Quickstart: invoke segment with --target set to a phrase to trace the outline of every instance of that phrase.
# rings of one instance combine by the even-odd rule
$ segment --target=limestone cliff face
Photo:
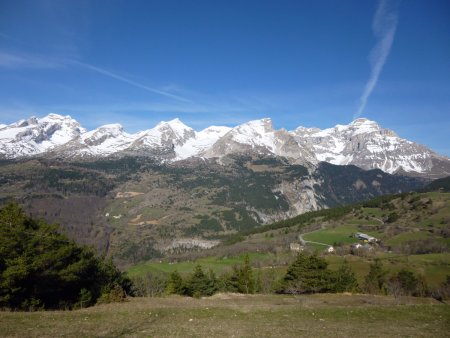
[[[291,182],[283,181],[278,188],[288,201],[290,205],[290,209],[288,214],[285,218],[289,217],[293,217],[306,212],[316,210],[323,208],[327,206],[320,203],[318,197],[315,192],[314,185],[321,183],[312,177],[307,178],[302,180],[298,180]]]

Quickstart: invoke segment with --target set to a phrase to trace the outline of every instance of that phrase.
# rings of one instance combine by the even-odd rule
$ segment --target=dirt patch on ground
[[[280,173],[284,172],[284,169],[279,167],[272,166],[263,164],[259,165],[257,165],[250,163],[246,163],[245,167],[254,172],[276,172]]]
[[[162,221],[169,217],[171,215],[167,215],[159,219],[155,220],[147,221],[146,224],[153,225],[158,225],[160,221]]]
[[[115,198],[128,198],[137,196],[142,195],[145,193],[139,192],[127,191],[129,192],[119,192],[117,193]]]
[[[171,215],[167,215],[159,219],[152,220],[146,221],[141,221],[142,214],[139,214],[132,220],[127,224],[132,225],[141,225],[139,226],[147,225],[159,225],[161,221],[169,217]]]
[[[130,220],[130,223],[138,223],[140,220],[142,216],[142,214],[138,214],[140,215],[137,215],[134,219]]]
[[[252,296],[252,295],[241,294],[239,293],[217,293],[210,297],[204,297],[201,299],[207,299],[216,300],[214,299],[221,300],[240,299],[244,298],[248,298]]]

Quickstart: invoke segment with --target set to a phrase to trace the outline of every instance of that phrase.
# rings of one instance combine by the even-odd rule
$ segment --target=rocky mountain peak
[[[68,157],[87,156],[102,157],[114,154],[118,156],[128,155],[151,156],[166,161],[175,161],[192,157],[221,158],[229,154],[251,154],[286,157],[291,163],[310,164],[314,165],[321,161],[341,165],[353,164],[364,169],[378,168],[390,173],[397,172],[428,175],[432,173],[435,177],[450,175],[450,159],[437,154],[425,147],[401,138],[392,131],[383,128],[374,121],[364,118],[359,118],[346,125],[339,125],[325,129],[299,127],[290,133],[284,129],[275,130],[270,117],[243,123],[233,128],[218,126],[212,126],[198,132],[186,125],[178,118],[158,123],[154,128],[131,134],[126,133],[120,124],[108,124],[88,132],[75,120],[68,116],[50,114],[42,118],[33,117],[7,125],[0,125],[0,156],[4,158],[15,158],[52,152],[60,157]]]
[[[336,125],[335,127],[322,130],[313,128],[297,128],[293,133],[297,141],[309,147],[318,160],[340,165],[352,164],[365,169],[380,169],[389,173],[394,173],[399,171],[420,174],[431,172],[434,166],[433,161],[439,161],[430,149],[399,137],[395,132],[383,128],[374,121],[364,118],[354,120],[348,125]],[[441,164],[444,169],[442,175],[450,171],[450,161],[446,159]]]
[[[0,131],[0,153],[7,158],[13,158],[38,154],[48,151],[77,137],[86,130],[76,121],[69,116],[63,116],[56,114],[50,114],[42,118],[32,117],[28,119],[19,121],[4,127]]]
[[[19,120],[19,121],[10,125],[11,128],[18,127],[16,128],[21,128],[26,127],[31,125],[35,125],[38,124],[38,120],[37,118],[33,116],[28,119]]]
[[[234,128],[233,129],[245,131],[252,130],[260,134],[274,131],[272,120],[269,118],[265,118],[261,119],[249,121],[238,126]]]
[[[166,130],[170,129],[171,130],[178,135],[182,135],[186,132],[190,132],[194,130],[193,129],[182,122],[179,118],[176,118],[169,121],[162,121],[157,124],[154,129],[161,130]]]
[[[365,118],[358,118],[350,123],[348,127],[349,130],[355,135],[362,134],[366,134],[376,132],[380,132],[381,128],[376,122]]]
[[[87,132],[82,135],[81,138],[86,144],[93,145],[98,145],[106,140],[106,139],[122,137],[126,136],[122,125],[118,124],[107,124],[100,127],[92,131]]]
[[[168,121],[163,121],[159,123],[153,128],[136,134],[137,137],[134,148],[140,145],[147,147],[172,148],[183,145],[189,139],[195,137],[195,131],[186,125],[180,120],[178,118]]]
[[[358,118],[354,120],[349,124],[355,126],[365,124],[378,124],[374,121],[372,121],[366,118]]]
[[[124,131],[123,126],[120,124],[108,124],[101,126],[95,130],[98,132],[100,131],[103,132],[107,133],[116,134],[123,133]]]

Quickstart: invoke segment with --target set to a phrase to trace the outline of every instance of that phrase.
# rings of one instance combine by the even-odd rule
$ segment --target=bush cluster
[[[387,294],[395,296],[414,296],[418,297],[429,296],[439,299],[447,299],[450,293],[450,275],[441,287],[429,290],[423,277],[415,274],[407,269],[403,269],[394,274],[390,274],[384,268],[381,259],[375,259],[370,265],[368,274],[365,276],[363,284],[359,286],[356,277],[346,260],[336,271],[328,269],[328,263],[321,257],[301,251],[289,267],[283,278],[278,279],[272,270],[270,274],[253,271],[247,254],[243,264],[234,266],[232,270],[217,277],[212,270],[205,274],[201,266],[197,265],[192,273],[184,278],[176,271],[172,272],[168,277],[149,273],[145,276],[134,279],[137,294],[143,296],[160,296],[166,294],[175,294],[195,297],[210,296],[217,292],[256,293],[307,294],[320,293],[359,292],[373,294]]]
[[[326,260],[316,255],[310,255],[301,251],[298,255],[295,261],[290,265],[282,282],[281,287],[277,292],[291,294],[305,294],[331,292],[345,292],[356,291],[358,284],[355,275],[346,262],[335,272],[328,269]]]
[[[219,291],[226,292],[236,292],[250,294],[257,291],[256,286],[257,283],[253,275],[253,271],[250,265],[250,261],[248,255],[244,259],[244,264],[240,266],[234,266],[231,272],[223,274],[218,278],[212,270],[207,273],[205,273],[200,265],[197,265],[192,273],[185,279],[176,271],[170,274],[165,290],[167,294],[174,294],[185,295],[193,297],[210,296]]]

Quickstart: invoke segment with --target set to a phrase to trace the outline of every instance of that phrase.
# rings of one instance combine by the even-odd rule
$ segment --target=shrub
[[[171,294],[176,294],[183,295],[185,292],[185,286],[183,280],[181,276],[176,269],[175,271],[171,273],[168,280],[165,288],[165,292],[170,295]]]
[[[166,275],[161,273],[159,274],[152,272],[147,272],[141,276],[137,276],[132,279],[133,284],[133,288],[135,295],[145,297],[155,297],[162,296],[166,289],[166,284],[168,284],[168,280]]]
[[[426,285],[423,280],[419,279],[414,273],[405,269],[401,269],[397,274],[390,278],[387,284],[387,289],[389,293],[395,296],[404,295],[423,296],[426,292]]]
[[[375,259],[374,263],[370,264],[370,269],[368,274],[365,278],[364,283],[364,290],[369,293],[376,294],[385,293],[386,287],[386,276],[387,272],[383,269],[381,261],[379,259]]]
[[[186,284],[185,294],[189,295],[189,296],[197,298],[203,296],[209,296],[213,294],[217,291],[217,286],[215,282],[215,277],[210,271],[210,276],[207,276],[203,271],[201,265],[197,265],[194,270],[194,271],[191,275]],[[214,277],[214,278],[211,278],[211,273]]]
[[[260,287],[260,275],[254,276],[253,270],[250,264],[250,260],[248,254],[244,258],[244,264],[239,266],[237,265],[233,266],[232,271],[228,273],[223,274],[220,279],[220,290],[228,292],[235,292],[249,294],[255,293]]]
[[[400,218],[398,214],[395,212],[391,212],[393,213],[390,213],[386,221],[388,223],[392,223],[396,221]]]
[[[400,283],[401,286],[405,293],[409,295],[415,294],[416,291],[418,286],[418,280],[414,274],[413,272],[403,269],[398,272],[396,277]]]
[[[253,273],[250,264],[249,255],[245,255],[244,263],[238,271],[238,290],[239,292],[248,294],[250,293],[254,293],[255,289],[255,282],[253,278]]]
[[[114,284],[111,288],[104,292],[100,297],[98,301],[99,304],[105,303],[120,302],[124,302],[126,299],[126,293],[124,289],[118,284]]]
[[[345,260],[341,266],[336,272],[334,278],[334,285],[333,290],[336,292],[350,292],[355,291],[358,287],[358,283],[355,275],[348,264],[349,263]]]

